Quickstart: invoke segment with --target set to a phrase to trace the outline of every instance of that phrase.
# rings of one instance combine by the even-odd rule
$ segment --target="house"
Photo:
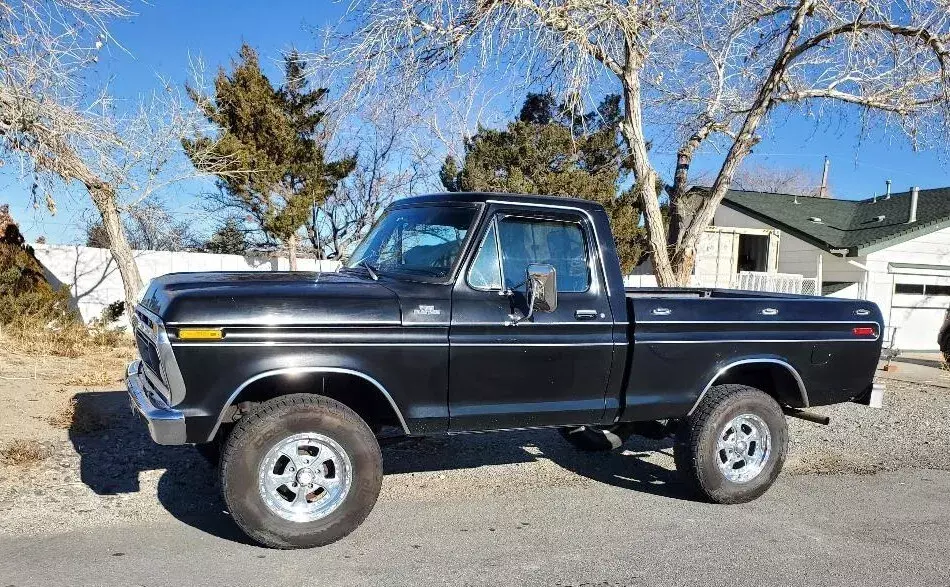
[[[880,306],[895,346],[903,350],[936,350],[938,331],[950,306],[950,187],[888,194],[863,200],[845,200],[743,191],[729,191],[715,215],[714,224],[697,253],[697,277],[712,263],[727,265],[733,274],[743,270],[795,275],[815,279],[824,295],[869,299]],[[709,250],[708,242],[717,242],[710,234],[735,234],[732,256],[723,261],[723,253]]]

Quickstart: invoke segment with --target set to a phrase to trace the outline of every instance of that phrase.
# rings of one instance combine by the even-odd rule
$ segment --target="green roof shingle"
[[[730,190],[723,200],[722,205],[757,219],[826,250],[847,249],[850,256],[863,255],[950,226],[950,188],[919,190],[917,221],[908,224],[911,200],[911,192],[893,193],[890,198],[879,197],[862,200],[847,200],[734,190]],[[821,218],[821,223],[812,221],[811,217]]]

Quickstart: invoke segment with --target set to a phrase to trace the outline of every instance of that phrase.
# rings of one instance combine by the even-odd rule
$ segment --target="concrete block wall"
[[[69,288],[73,301],[86,322],[100,317],[104,308],[116,301],[125,299],[119,273],[109,250],[75,245],[53,245],[33,244],[36,257],[46,270],[47,277],[54,286],[65,286]],[[144,282],[167,273],[209,271],[266,271],[289,270],[288,258],[163,251],[134,251],[136,262]],[[336,261],[326,261],[311,259],[298,259],[298,269],[302,271],[335,271],[340,264]]]

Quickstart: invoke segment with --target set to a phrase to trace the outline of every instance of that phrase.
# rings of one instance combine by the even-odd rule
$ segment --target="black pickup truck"
[[[128,367],[127,384],[133,407],[147,422],[153,439],[160,444],[199,444],[218,451],[222,491],[233,520],[252,538],[269,547],[290,548],[326,545],[355,530],[373,508],[382,483],[381,435],[435,435],[559,426],[566,440],[585,450],[616,449],[631,433],[674,438],[675,466],[700,497],[722,504],[750,501],[765,492],[780,472],[787,450],[786,415],[819,418],[803,408],[853,401],[878,406],[883,390],[872,382],[881,349],[882,315],[869,301],[700,289],[625,289],[607,215],[598,204],[576,199],[462,192],[410,198],[391,205],[337,273],[172,273],[151,281],[136,308],[135,331],[141,358]]]

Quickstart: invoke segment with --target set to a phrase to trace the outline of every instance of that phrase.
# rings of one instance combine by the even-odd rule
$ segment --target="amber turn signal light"
[[[223,338],[223,334],[221,329],[210,329],[188,328],[180,328],[178,332],[178,338],[182,340],[219,340]]]

